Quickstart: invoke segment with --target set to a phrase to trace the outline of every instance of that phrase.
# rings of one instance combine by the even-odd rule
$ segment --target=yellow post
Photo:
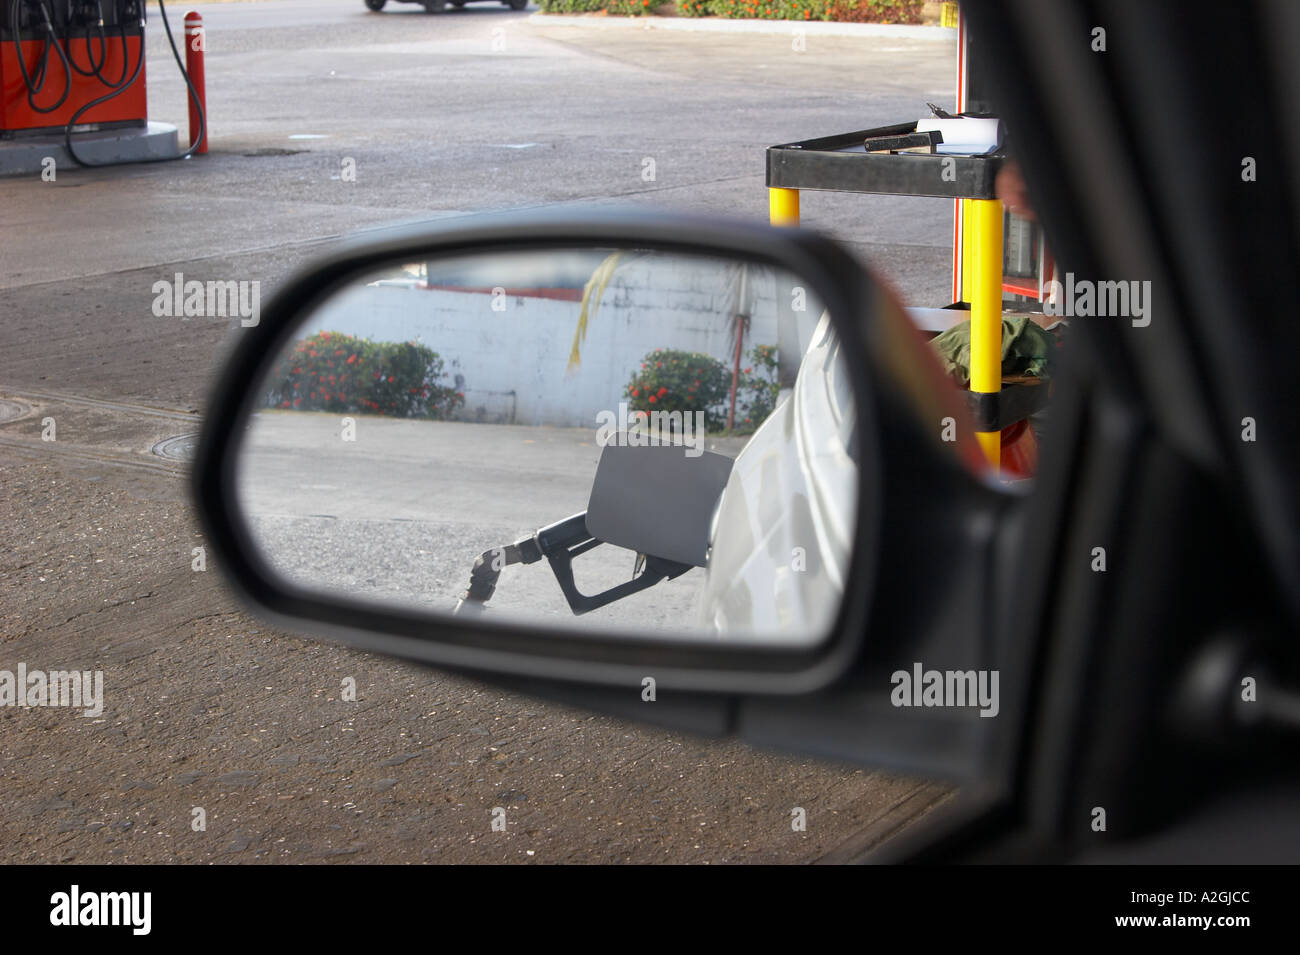
[[[1003,223],[1003,207],[999,200],[970,200],[964,238],[970,249],[968,261],[972,264],[970,283],[971,328],[970,333],[970,389],[977,393],[997,393],[1001,391]],[[977,433],[977,439],[993,467],[1000,467],[1000,431]]]
[[[800,214],[799,191],[795,189],[777,188],[769,188],[769,208],[770,224],[774,226],[797,227],[799,223]]]
[[[961,275],[960,300],[968,304],[971,300],[971,277],[973,269],[973,259],[972,255],[974,244],[970,239],[971,217],[970,209],[972,200],[968,199],[961,199],[961,228],[960,232],[961,252]]]

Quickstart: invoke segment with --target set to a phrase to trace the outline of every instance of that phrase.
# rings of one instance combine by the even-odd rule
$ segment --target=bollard
[[[202,138],[194,150],[195,154],[207,154],[209,138],[204,122],[200,117],[200,106],[205,119],[207,115],[204,68],[205,34],[201,15],[197,12],[191,11],[185,15],[186,71],[193,86],[199,104],[194,103],[194,97],[187,96],[189,111],[189,142],[194,143],[201,134]]]
[[[986,394],[1000,392],[1002,387],[1002,284],[1004,219],[1002,203],[998,200],[971,199],[963,243],[972,251],[968,260],[970,267],[970,392]],[[998,469],[1001,463],[1001,435],[997,430],[990,432],[977,432],[975,436],[993,468]]]

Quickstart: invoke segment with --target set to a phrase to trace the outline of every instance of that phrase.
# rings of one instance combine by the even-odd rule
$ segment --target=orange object
[[[1000,432],[1001,452],[1001,470],[1004,474],[1018,478],[1030,478],[1036,475],[1038,468],[1038,447],[1036,435],[1028,419],[1024,419],[1005,428]]]

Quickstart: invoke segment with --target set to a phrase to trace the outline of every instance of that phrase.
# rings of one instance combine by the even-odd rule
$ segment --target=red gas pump
[[[63,132],[71,123],[76,131],[147,125],[147,97],[144,62],[144,0],[0,0],[0,138],[13,138],[32,133]]]

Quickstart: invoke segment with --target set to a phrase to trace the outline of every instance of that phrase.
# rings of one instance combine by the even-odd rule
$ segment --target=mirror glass
[[[479,619],[530,623],[543,640],[550,625],[636,632],[666,639],[803,648],[825,637],[839,608],[853,539],[858,475],[853,391],[829,317],[807,282],[764,264],[631,248],[545,249],[401,262],[344,283],[309,313],[268,363],[238,452],[236,495],[245,525],[268,565],[297,586],[321,593]]]

